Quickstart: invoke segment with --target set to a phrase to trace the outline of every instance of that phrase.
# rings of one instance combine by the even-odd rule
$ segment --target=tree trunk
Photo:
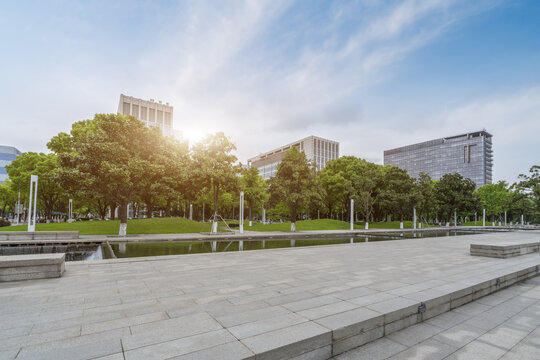
[[[295,225],[296,221],[297,211],[295,206],[291,206],[291,227],[290,231],[294,232],[296,231],[296,227]]]
[[[151,201],[146,201],[145,204],[147,208],[147,218],[152,218],[153,216],[153,205]]]
[[[127,223],[128,207],[128,203],[129,202],[125,201],[120,203],[119,210],[119,217],[120,221],[119,234],[121,236],[125,236],[127,233]]]
[[[116,204],[115,202],[111,202],[109,206],[110,207],[110,211],[111,215],[110,218],[111,220],[115,220],[115,216]]]
[[[214,214],[217,215],[218,213],[218,198],[219,188],[218,186],[214,184],[213,189],[214,187]]]
[[[171,202],[173,202],[169,199],[167,199],[167,203],[165,211],[165,217],[170,217],[171,211],[170,212],[171,208]]]

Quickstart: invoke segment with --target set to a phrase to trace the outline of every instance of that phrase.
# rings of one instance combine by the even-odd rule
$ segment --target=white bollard
[[[350,204],[350,231],[353,231],[354,229],[354,199],[351,199]]]
[[[403,229],[403,223],[404,222],[400,221],[400,229]]]
[[[485,209],[483,209],[483,227],[485,227]]]
[[[193,206],[194,205],[190,204],[189,211],[189,220],[193,220]]]
[[[413,207],[413,229],[415,229],[416,231],[417,226],[416,224],[417,222],[416,209],[417,208]]]
[[[368,230],[369,228],[369,222],[366,221],[365,224],[365,230]]]

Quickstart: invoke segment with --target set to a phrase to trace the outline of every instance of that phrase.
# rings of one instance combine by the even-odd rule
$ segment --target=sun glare
[[[204,138],[209,132],[204,129],[198,128],[195,128],[191,129],[185,129],[185,130],[181,132],[181,139],[185,141],[187,141],[191,144],[197,143],[198,142]]]

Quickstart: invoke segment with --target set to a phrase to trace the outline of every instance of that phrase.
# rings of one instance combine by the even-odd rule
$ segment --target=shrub
[[[12,224],[6,219],[0,218],[0,227],[9,226]]]

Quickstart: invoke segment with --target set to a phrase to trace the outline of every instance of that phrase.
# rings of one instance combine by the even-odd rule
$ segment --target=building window
[[[157,114],[158,115],[157,122],[160,124],[164,123],[163,122],[163,111],[159,110],[158,109]]]
[[[171,125],[171,114],[170,112],[166,112],[165,115],[165,124],[169,126]]]
[[[151,122],[155,122],[155,109],[150,108],[149,111],[149,121]]]
[[[133,116],[138,119],[139,119],[139,106],[134,104],[132,106],[132,116]]]
[[[123,105],[123,113],[124,115],[128,115],[132,114],[130,112],[130,103],[124,102]]]
[[[147,120],[147,107],[143,106],[141,108],[141,120]]]

